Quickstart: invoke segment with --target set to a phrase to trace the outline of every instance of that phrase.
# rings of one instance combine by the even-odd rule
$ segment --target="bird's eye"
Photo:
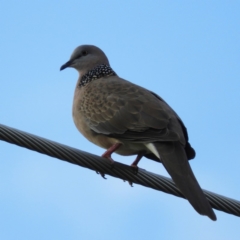
[[[85,56],[87,55],[87,51],[82,51],[82,55]]]

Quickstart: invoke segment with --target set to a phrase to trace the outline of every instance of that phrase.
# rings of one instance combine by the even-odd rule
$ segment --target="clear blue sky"
[[[104,151],[90,143],[78,132],[73,123],[71,113],[72,97],[78,73],[71,68],[60,73],[59,67],[68,60],[71,53],[76,46],[83,44],[93,44],[103,49],[109,58],[112,67],[121,77],[152,90],[164,98],[179,114],[188,128],[191,145],[196,149],[197,157],[190,163],[201,186],[205,189],[240,200],[240,146],[240,13],[240,1],[72,1],[13,1],[9,0],[0,2],[0,66],[1,72],[0,123],[96,154],[101,155]],[[112,239],[116,240],[129,239],[203,239],[240,239],[240,218],[216,210],[217,222],[213,222],[206,217],[198,215],[186,200],[136,185],[132,189],[126,182],[110,177],[106,181],[92,171],[22,148],[0,141],[0,239],[8,240],[23,239],[70,239]],[[139,167],[168,176],[162,165],[143,158]],[[115,160],[130,164],[134,158],[114,155]]]

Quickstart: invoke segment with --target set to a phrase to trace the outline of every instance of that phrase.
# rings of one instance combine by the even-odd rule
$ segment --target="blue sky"
[[[165,99],[180,115],[188,129],[191,144],[196,149],[197,157],[191,161],[191,165],[202,188],[233,198],[240,200],[239,182],[240,156],[239,148],[240,142],[240,66],[240,26],[240,1],[72,1],[9,1],[0,2],[0,26],[1,30],[0,47],[1,86],[0,103],[0,123],[96,154],[101,155],[104,151],[87,141],[77,130],[72,122],[71,109],[73,93],[77,78],[77,72],[71,69],[60,72],[59,67],[67,61],[74,48],[83,44],[93,44],[103,49],[110,61],[112,67],[121,77],[154,91]],[[0,141],[0,239],[60,239],[194,239],[240,239],[239,218],[216,210],[217,222],[213,222],[206,217],[198,215],[188,202],[179,198],[136,185],[132,189],[126,182],[110,177],[106,181],[92,171]],[[143,158],[140,167],[156,173],[168,176],[162,165]],[[114,155],[115,160],[128,164],[133,161],[133,157],[125,157]]]

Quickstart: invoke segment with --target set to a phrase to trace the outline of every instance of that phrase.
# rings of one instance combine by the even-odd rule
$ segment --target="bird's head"
[[[66,68],[70,67],[74,68],[82,75],[89,71],[90,70],[101,64],[105,64],[105,65],[109,66],[109,62],[106,56],[102,50],[95,46],[91,45],[81,45],[74,50],[70,58],[70,60],[61,66],[60,70],[64,70]]]

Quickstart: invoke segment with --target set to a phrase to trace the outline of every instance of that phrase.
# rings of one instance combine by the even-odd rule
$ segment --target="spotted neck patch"
[[[92,81],[103,77],[116,75],[116,74],[112,69],[111,67],[104,64],[100,64],[102,65],[99,65],[93,69],[89,71],[84,75],[82,77],[78,86],[81,87],[85,86],[87,84]]]

